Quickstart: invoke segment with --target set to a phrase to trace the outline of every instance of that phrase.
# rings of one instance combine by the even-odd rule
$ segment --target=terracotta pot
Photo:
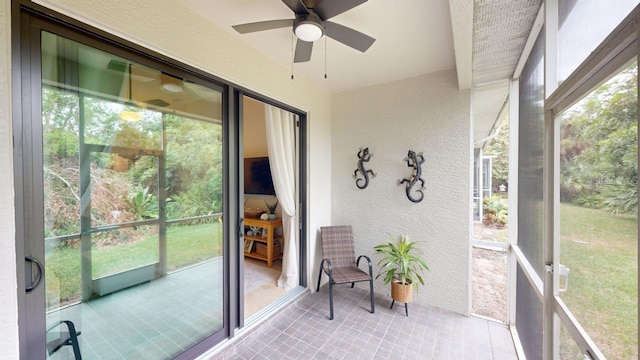
[[[408,303],[412,301],[413,290],[413,286],[409,279],[407,280],[408,284],[402,284],[400,280],[394,279],[391,283],[391,295],[394,300],[400,302],[404,303]]]

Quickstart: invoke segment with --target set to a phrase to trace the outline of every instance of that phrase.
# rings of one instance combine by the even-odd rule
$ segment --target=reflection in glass
[[[629,359],[638,357],[638,325],[637,218],[638,181],[637,168],[637,65],[632,64],[561,115],[560,180],[560,262],[567,270],[568,278],[562,280],[561,298],[604,355],[612,359]]]
[[[121,228],[114,230],[92,233],[92,276],[94,279],[121,272],[126,270],[135,269],[150,264],[154,264],[158,262],[158,231],[157,226],[138,226],[132,227]]]
[[[43,87],[42,92],[43,147],[44,198],[45,212],[45,238],[76,234],[80,232],[79,214],[80,210],[79,171],[79,151],[78,136],[79,132],[78,103],[78,96],[72,93],[60,91],[50,87]]]
[[[90,161],[91,187],[91,217],[92,227],[103,225],[126,223],[139,220],[157,219],[159,215],[158,170],[158,159],[153,156],[144,156],[122,152],[118,154],[108,153],[91,153]]]
[[[224,310],[224,257],[223,226],[222,95],[220,91],[169,75],[160,71],[43,31],[42,36],[42,104],[43,146],[46,316],[48,328],[62,320],[71,320],[82,334],[79,338],[82,355],[86,359],[125,358],[167,359],[172,358],[222,330]],[[64,347],[52,358],[71,359],[74,355]]]

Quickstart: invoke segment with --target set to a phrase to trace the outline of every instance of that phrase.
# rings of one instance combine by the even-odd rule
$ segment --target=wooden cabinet
[[[282,236],[276,236],[275,230],[282,227],[282,219],[280,218],[269,220],[265,220],[249,218],[244,219],[244,225],[262,228],[264,233],[266,230],[267,237],[244,234],[245,242],[253,241],[256,247],[255,243],[266,244],[266,256],[255,251],[253,252],[244,252],[245,257],[253,258],[265,261],[267,262],[268,267],[272,267],[273,261],[282,258],[282,251],[284,248],[284,240]],[[274,242],[280,241],[280,251],[274,253]],[[251,246],[248,250],[251,251]]]

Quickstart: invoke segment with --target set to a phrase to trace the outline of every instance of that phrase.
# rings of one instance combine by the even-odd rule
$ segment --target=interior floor
[[[282,267],[281,259],[274,261],[270,269],[265,262],[248,258],[244,259],[244,293],[245,297],[244,304],[244,313],[245,319],[247,319],[288,292],[283,288],[277,286],[277,280],[280,275]]]

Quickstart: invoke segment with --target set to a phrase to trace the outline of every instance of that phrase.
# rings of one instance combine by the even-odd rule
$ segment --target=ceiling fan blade
[[[236,31],[242,34],[255,32],[274,29],[288,27],[292,27],[293,25],[294,19],[282,19],[280,20],[273,20],[257,22],[235,25],[232,26]]]
[[[325,35],[348,46],[360,51],[365,52],[375,41],[375,39],[365,34],[345,26],[328,21],[325,24]]]
[[[313,7],[313,11],[323,20],[327,20],[331,18],[349,10],[367,1],[368,0],[323,0],[317,5]]]
[[[295,53],[294,58],[294,63],[302,62],[306,62],[310,60],[313,46],[313,42],[308,42],[298,39],[296,45]]]
[[[296,14],[308,14],[307,8],[305,6],[301,1],[302,0],[281,0]]]

